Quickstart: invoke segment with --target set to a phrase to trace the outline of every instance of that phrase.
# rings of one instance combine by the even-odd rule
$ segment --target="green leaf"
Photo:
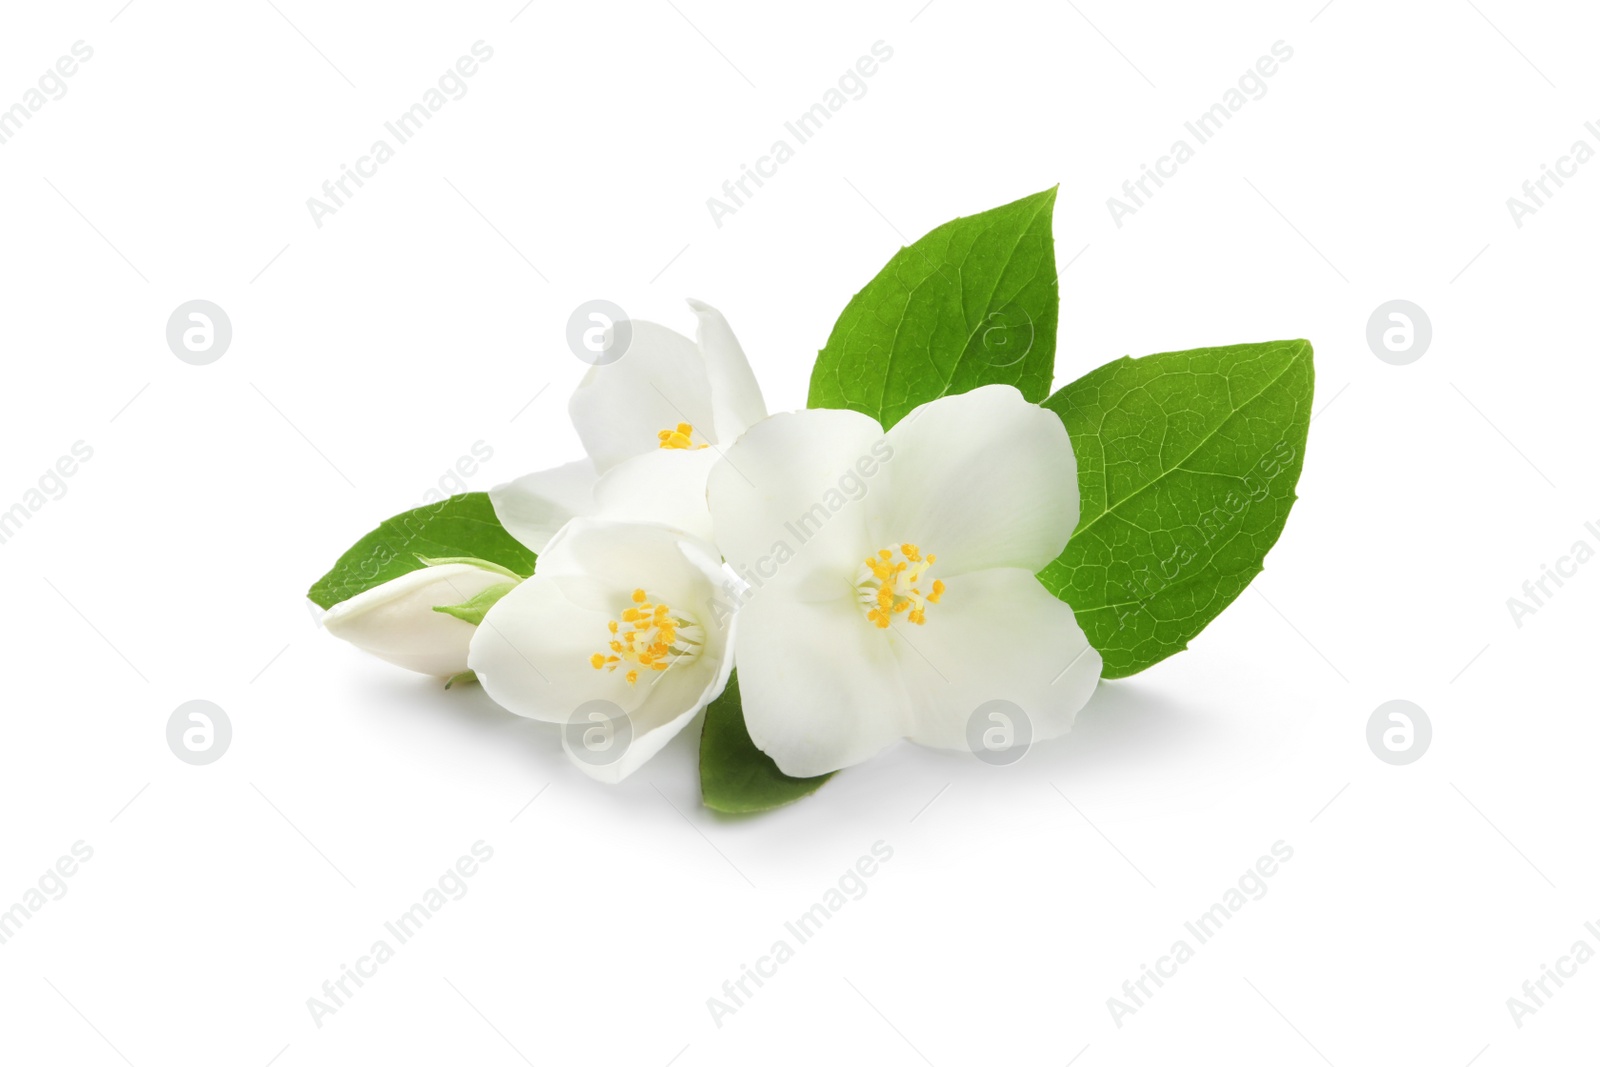
[[[1055,188],[995,209],[946,223],[899,252],[846,306],[813,368],[808,406],[852,409],[874,417],[887,429],[917,406],[937,398],[996,383],[1014,385],[1032,402],[1044,400],[1052,382],[1057,327],[1058,295],[1052,229]]]
[[[516,580],[487,587],[476,594],[466,602],[455,605],[441,605],[433,607],[433,611],[449,615],[474,625],[480,625],[485,615],[497,602],[519,584]]]
[[[306,594],[314,603],[325,609],[425,565],[421,558],[471,557],[498,565],[523,578],[533,573],[537,556],[509,534],[499,522],[486,492],[456,494],[439,502],[424,505],[388,519],[356,542]]]
[[[816,791],[832,774],[809,778],[795,778],[783,774],[772,760],[755,746],[746,729],[735,671],[722,695],[708,706],[702,732],[700,751],[700,765],[703,802],[706,807],[725,813],[746,814],[774,809],[796,801]]]
[[[446,680],[444,687],[447,690],[458,684],[473,683],[477,683],[477,677],[474,671],[468,670],[453,675]]]
[[[1113,361],[1058,391],[1044,405],[1062,416],[1077,456],[1082,507],[1080,522],[1066,550],[1038,576],[1053,593],[1071,605],[1092,646],[1103,655],[1107,679],[1134,674],[1181,650],[1248,586],[1281,533],[1293,503],[1305,452],[1314,382],[1311,344],[1303,339],[1174,352]]]

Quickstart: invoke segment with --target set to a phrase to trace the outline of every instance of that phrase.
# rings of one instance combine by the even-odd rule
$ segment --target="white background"
[[[0,300],[6,373],[0,511],[81,439],[94,455],[0,552],[6,679],[0,909],[16,902],[80,839],[94,855],[0,952],[0,1060],[76,1064],[598,1063],[1267,1064],[1577,1063],[1592,1055],[1600,962],[1591,963],[1518,1029],[1505,1003],[1600,920],[1600,868],[1593,851],[1597,561],[1517,628],[1505,603],[1600,520],[1594,475],[1596,161],[1516,228],[1505,202],[1600,119],[1594,13],[1582,5],[1468,0],[1126,5],[987,2],[739,4],[710,1],[314,5],[299,0],[7,5],[0,46],[0,106],[10,106],[79,39],[94,56],[0,151]],[[302,591],[378,519],[413,506],[480,440],[494,455],[465,482],[475,490],[579,455],[564,403],[583,369],[562,340],[571,309],[594,296],[689,332],[691,295],[728,314],[776,411],[803,406],[810,365],[837,313],[905,239],[1059,182],[1060,384],[1120,355],[1297,336],[1316,344],[1317,408],[1299,502],[1262,578],[1183,655],[1100,691],[1072,735],[1001,771],[960,755],[901,747],[767,818],[727,821],[699,809],[693,731],[620,788],[600,787],[567,766],[553,729],[499,712],[473,687],[444,692],[319,633]],[[495,54],[427,127],[319,229],[305,205],[480,38]],[[319,1028],[305,1005],[479,839],[495,853],[455,900]],[[1147,205],[1117,228],[1105,203],[1281,39],[1294,57]],[[894,855],[825,929],[719,1029],[705,1005],[880,839]],[[1115,1025],[1106,1004],[1281,839],[1295,858],[1138,1013]],[[720,229],[704,204],[881,39],[894,58]],[[1380,363],[1364,340],[1372,309],[1395,297],[1418,302],[1433,320],[1433,346],[1409,367]],[[1427,709],[1435,740],[1419,763],[1392,768],[1366,748],[1367,717],[1395,697]],[[195,297],[227,309],[235,339],[216,364],[190,367],[165,346],[168,314]],[[224,707],[235,737],[220,762],[192,768],[166,748],[168,715],[196,697]]]

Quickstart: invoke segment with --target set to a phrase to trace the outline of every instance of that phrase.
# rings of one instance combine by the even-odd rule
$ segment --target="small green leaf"
[[[462,604],[434,606],[433,611],[449,615],[474,625],[480,625],[484,616],[500,599],[517,586],[518,582],[514,581],[487,587]]]
[[[458,684],[478,682],[475,672],[471,670],[467,670],[453,675],[446,680],[444,687],[447,690]]]
[[[848,408],[873,416],[887,429],[917,406],[937,398],[996,383],[1014,385],[1032,402],[1042,401],[1048,393],[1053,373],[1058,311],[1058,295],[1052,229],[1055,188],[986,212],[952,220],[896,253],[880,273],[853,297],[836,323],[812,370],[809,407]]]
[[[1072,607],[1092,646],[1102,654],[1107,679],[1130,676],[1181,650],[1250,584],[1285,526],[1304,459],[1314,383],[1312,347],[1306,340],[1291,340],[1168,353],[1111,362],[1056,392],[1044,404],[1063,418],[1077,457],[1082,508],[1079,525],[1064,553],[1038,575],[1043,584]]]
[[[476,492],[456,495],[391,517],[356,542],[307,593],[310,600],[325,609],[425,565],[419,557],[434,558],[469,557],[498,565],[523,578],[533,573],[537,556],[509,534],[498,521],[487,493]]]
[[[707,707],[700,747],[702,796],[705,807],[725,813],[746,814],[774,809],[796,801],[816,791],[832,774],[809,778],[795,778],[783,774],[772,760],[755,746],[746,729],[735,672],[721,696]]]

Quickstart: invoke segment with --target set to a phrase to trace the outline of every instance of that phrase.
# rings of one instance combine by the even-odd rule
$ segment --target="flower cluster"
[[[1007,385],[988,385],[925,403],[887,429],[859,411],[818,408],[769,416],[755,376],[726,320],[713,307],[690,301],[699,321],[695,340],[649,322],[631,321],[632,338],[622,359],[589,369],[568,408],[587,457],[498,486],[490,494],[495,518],[538,559],[530,577],[476,558],[437,559],[334,605],[323,619],[328,631],[402,667],[448,678],[471,673],[495,702],[517,714],[570,727],[595,721],[627,738],[614,758],[592,760],[580,744],[566,746],[576,765],[595,777],[616,782],[639,768],[725,690],[735,667],[748,736],[787,776],[812,777],[860,763],[902,738],[940,748],[968,748],[972,715],[997,699],[1025,708],[1033,741],[1064,734],[1100,679],[1102,664],[1069,607],[1035,577],[1062,553],[1080,517],[1077,466],[1063,421]]]

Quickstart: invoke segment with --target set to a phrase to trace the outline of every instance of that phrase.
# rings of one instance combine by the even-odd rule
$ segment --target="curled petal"
[[[692,299],[687,301],[698,317],[697,341],[706,363],[712,400],[715,441],[724,445],[731,444],[747,429],[766,416],[767,412],[758,382],[741,346],[722,314],[710,305]]]

